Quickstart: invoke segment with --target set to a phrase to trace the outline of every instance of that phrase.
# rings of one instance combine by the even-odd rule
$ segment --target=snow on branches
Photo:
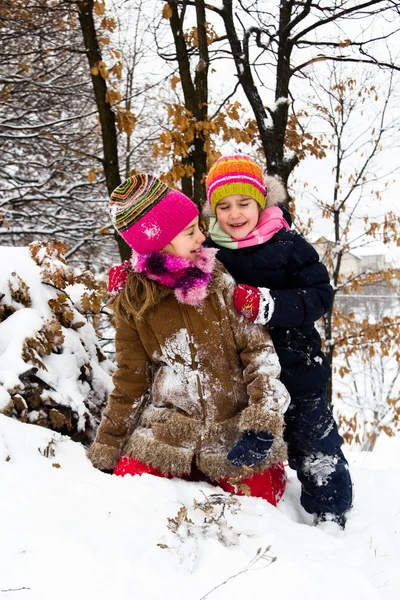
[[[102,409],[106,402],[112,386],[111,380],[112,364],[101,351],[91,319],[100,313],[101,303],[106,294],[105,284],[97,282],[90,272],[75,273],[67,264],[63,256],[65,249],[63,244],[54,240],[47,243],[35,242],[28,247],[0,248],[0,412],[24,422],[30,422],[70,435],[74,440],[88,442],[92,440]]]

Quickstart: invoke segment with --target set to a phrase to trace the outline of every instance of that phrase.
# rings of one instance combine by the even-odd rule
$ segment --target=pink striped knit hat
[[[218,203],[223,198],[230,195],[242,194],[253,198],[263,210],[266,205],[266,190],[264,178],[261,167],[250,157],[246,155],[235,154],[237,155],[223,156],[218,159],[211,168],[206,179],[206,185],[207,199],[214,214]]]
[[[110,197],[109,208],[112,223],[117,231],[131,248],[140,254],[161,250],[171,242],[198,214],[198,210],[195,204],[185,195],[180,191],[172,189],[155,177],[147,174],[140,174],[130,177],[114,190]]]

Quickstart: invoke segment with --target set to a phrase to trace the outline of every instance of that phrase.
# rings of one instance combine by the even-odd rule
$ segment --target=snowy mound
[[[104,474],[94,469],[86,457],[83,446],[57,433],[0,415],[0,566],[0,598],[17,598],[21,600],[111,600],[157,600],[161,598],[179,600],[230,600],[248,598],[276,598],[280,600],[397,600],[400,596],[400,576],[398,566],[400,555],[400,444],[398,439],[381,439],[374,454],[350,453],[356,489],[356,500],[345,531],[326,531],[310,526],[299,506],[299,485],[291,471],[285,496],[276,509],[261,499],[232,496],[206,484],[162,479],[148,475],[121,478]]]
[[[12,248],[0,246],[0,412],[26,422],[36,423],[65,433],[80,441],[91,441],[102,409],[112,388],[111,378],[112,364],[101,352],[96,333],[89,316],[99,311],[101,302],[101,291],[92,274],[88,272],[77,274],[68,267],[62,255],[64,247],[59,242],[36,243],[26,247]]]

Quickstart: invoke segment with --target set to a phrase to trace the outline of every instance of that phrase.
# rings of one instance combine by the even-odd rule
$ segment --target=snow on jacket
[[[269,457],[253,469],[258,473],[286,456],[283,440],[283,414],[289,402],[287,390],[279,380],[280,367],[271,339],[264,327],[250,324],[238,314],[233,304],[234,281],[217,261],[206,299],[199,306],[192,306],[178,302],[172,290],[159,286],[160,296],[142,318],[131,317],[131,324],[118,323],[116,329],[116,357],[119,367],[114,376],[115,387],[104,413],[95,441],[88,454],[94,465],[104,469],[113,469],[121,455],[132,456],[159,469],[164,474],[181,475],[190,473],[193,459],[200,470],[213,480],[240,474],[241,470],[227,461],[226,455],[245,430],[269,431],[276,436]]]
[[[282,367],[281,379],[292,396],[313,389],[325,387],[330,375],[329,363],[321,350],[321,339],[314,325],[315,321],[328,312],[333,302],[333,292],[326,267],[321,263],[317,251],[297,231],[282,229],[269,240],[262,244],[235,250],[219,247],[209,238],[204,242],[205,246],[219,249],[217,256],[237,282],[257,287],[269,288],[274,304],[274,308],[267,325]],[[266,185],[268,192],[267,206],[278,204],[282,195],[277,188],[276,179],[273,186],[269,186],[269,181],[274,178],[267,178]]]

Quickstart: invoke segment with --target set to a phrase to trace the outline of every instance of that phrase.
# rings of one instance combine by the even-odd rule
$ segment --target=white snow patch
[[[152,239],[160,236],[161,231],[160,227],[156,224],[151,225],[151,226],[143,224],[141,227],[142,231],[147,238]]]
[[[355,487],[355,501],[344,532],[339,535],[311,525],[312,520],[299,505],[300,486],[292,470],[288,470],[288,482],[284,496],[276,508],[259,499],[240,496],[238,511],[225,510],[219,526],[211,520],[207,523],[207,514],[194,506],[217,492],[228,502],[231,495],[204,483],[162,479],[148,475],[121,478],[104,474],[94,469],[86,457],[83,446],[46,429],[17,422],[0,414],[0,466],[1,590],[20,590],[5,592],[1,596],[26,600],[66,600],[75,598],[160,600],[159,597],[198,600],[210,592],[210,600],[220,600],[258,597],[261,590],[268,590],[268,596],[286,600],[338,600],[398,600],[400,593],[400,538],[400,514],[398,504],[400,493],[400,438],[383,438],[371,454],[345,451],[350,460]],[[168,526],[183,507],[192,523],[183,522],[175,534]],[[263,552],[270,546],[264,558],[257,560],[259,548]]]

